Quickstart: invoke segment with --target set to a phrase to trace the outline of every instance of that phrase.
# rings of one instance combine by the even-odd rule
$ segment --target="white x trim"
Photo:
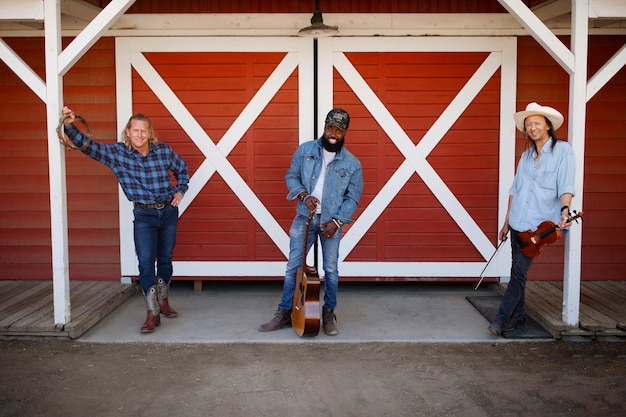
[[[429,154],[497,70],[501,69],[501,100],[500,183],[511,184],[514,170],[513,121],[511,116],[515,109],[515,38],[448,38],[444,39],[388,38],[335,38],[318,40],[318,52],[320,56],[333,58],[319,60],[319,120],[323,120],[326,111],[332,107],[332,74],[335,67],[406,159],[342,238],[340,265],[342,276],[478,276],[487,262],[348,262],[347,257],[414,173],[418,174],[486,261],[495,251],[495,246],[481,229],[427,160]],[[181,215],[217,171],[284,255],[285,260],[261,262],[174,261],[177,276],[282,276],[288,251],[289,237],[264,205],[226,158],[295,69],[299,71],[299,86],[300,142],[312,139],[313,126],[308,115],[312,113],[312,98],[309,94],[313,79],[312,40],[293,38],[260,39],[256,38],[185,38],[184,43],[175,38],[116,38],[118,116],[119,132],[132,110],[132,87],[131,68],[135,69],[185,131],[206,158],[190,179],[190,188],[181,206]],[[346,51],[375,52],[397,51],[422,52],[434,51],[459,52],[478,51],[489,52],[488,56],[416,146],[375,93],[345,56]],[[144,56],[145,52],[174,52],[283,51],[288,53],[216,145],[182,102]],[[123,275],[138,275],[132,235],[132,212],[130,204],[120,190],[121,257]],[[505,256],[496,256],[487,272],[491,275],[507,275],[510,262],[504,249]],[[506,211],[507,187],[500,186],[499,223]]]
[[[503,52],[505,48],[515,49],[515,41],[508,38],[449,38],[445,39],[403,38],[398,39],[364,38],[327,38],[320,40],[319,50],[321,56],[333,56],[331,60],[320,67],[320,102],[328,104],[319,108],[332,106],[333,68],[337,70],[406,159],[399,167],[343,237],[340,251],[341,275],[346,276],[403,276],[440,277],[478,276],[485,266],[485,262],[357,262],[344,261],[414,173],[418,175],[487,261],[493,254],[495,247],[427,160],[428,156],[497,70],[501,67],[501,133],[500,137],[501,153],[510,156],[500,161],[500,184],[511,184],[514,165],[514,129],[512,117],[515,107],[515,60],[505,59],[515,55],[509,51]],[[344,52],[425,52],[434,51],[457,52],[490,52],[487,58],[447,107],[416,146],[368,84],[346,57]],[[510,264],[506,249],[501,249],[485,273],[498,276],[507,275]],[[499,214],[502,219],[506,210],[507,195],[502,193],[501,186]]]
[[[312,44],[310,40],[281,38],[272,40],[255,38],[245,38],[229,39],[226,43],[223,38],[207,39],[186,38],[184,42],[173,38],[118,38],[116,45],[118,64],[118,97],[122,97],[118,103],[118,130],[122,131],[124,122],[132,112],[132,88],[129,68],[133,67],[181,126],[206,158],[190,179],[189,189],[180,207],[180,216],[217,171],[287,259],[289,247],[289,237],[245,181],[226,158],[295,69],[299,67],[299,106],[301,114],[312,114],[311,97],[306,95],[312,82]],[[241,51],[288,52],[283,59],[216,145],[190,112],[148,61],[142,53],[149,52],[208,52]],[[196,262],[174,261],[177,276],[253,276],[257,275],[278,276],[283,274],[285,261],[267,262]],[[120,189],[120,214],[121,232],[122,275],[138,275],[132,236],[132,209]],[[300,118],[300,141],[311,139],[312,125],[309,118]]]

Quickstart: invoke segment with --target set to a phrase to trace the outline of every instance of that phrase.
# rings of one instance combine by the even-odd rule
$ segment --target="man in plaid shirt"
[[[160,323],[160,313],[169,318],[177,317],[178,313],[169,305],[168,296],[172,271],[172,254],[175,246],[178,217],[178,206],[188,188],[189,178],[187,163],[165,143],[159,143],[154,133],[150,119],[146,115],[138,114],[131,116],[122,134],[123,141],[110,144],[104,144],[91,140],[72,124],[75,120],[75,114],[70,108],[64,106],[63,111],[65,131],[72,142],[85,154],[109,167],[117,178],[127,198],[134,203],[134,234],[135,248],[138,259],[140,284],[146,300],[147,316],[140,332],[146,333],[153,332]],[[170,170],[176,179],[176,185],[171,184]]]

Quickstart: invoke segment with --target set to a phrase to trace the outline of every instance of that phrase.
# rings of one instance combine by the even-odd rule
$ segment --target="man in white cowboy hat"
[[[570,206],[574,193],[575,155],[569,143],[557,139],[555,132],[564,122],[563,115],[555,109],[532,102],[524,110],[513,114],[517,129],[522,132],[527,143],[527,148],[520,157],[513,183],[509,191],[509,202],[504,224],[499,233],[499,240],[505,240],[509,230],[511,234],[512,258],[511,276],[496,317],[487,330],[499,337],[504,332],[512,331],[524,319],[525,309],[525,287],[528,271],[534,259],[523,254],[518,235],[521,231],[534,230],[545,220],[552,220],[561,230],[571,225]]]

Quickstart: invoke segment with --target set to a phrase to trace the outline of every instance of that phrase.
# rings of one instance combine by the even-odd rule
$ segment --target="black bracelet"
[[[304,194],[304,196],[302,192],[299,197],[300,201],[304,201],[304,199],[310,194]]]
[[[561,213],[564,209],[568,209],[568,214],[569,212],[569,206],[566,205],[561,207]]]

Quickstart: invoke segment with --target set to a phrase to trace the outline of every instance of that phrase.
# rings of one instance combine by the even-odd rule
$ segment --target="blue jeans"
[[[145,294],[151,286],[156,285],[156,276],[160,277],[167,283],[170,281],[173,272],[172,261],[172,254],[175,246],[178,218],[178,208],[166,203],[165,208],[159,209],[134,208],[134,238],[136,254],[138,258],[139,278],[142,289]],[[155,259],[156,261],[156,275],[155,274]]]
[[[517,231],[511,229],[512,264],[510,282],[509,282],[499,308],[498,313],[494,321],[504,326],[508,323],[515,324],[519,322],[524,316],[525,312],[525,288],[528,271],[533,262],[534,258],[528,258],[522,253],[519,239]]]
[[[287,263],[282,298],[278,308],[291,310],[292,306],[294,293],[296,285],[296,277],[297,269],[303,265],[303,258],[312,246],[318,235],[320,236],[323,262],[323,268],[325,273],[324,280],[324,303],[323,308],[330,309],[334,309],[337,303],[338,279],[338,266],[339,248],[341,236],[341,228],[339,228],[332,238],[328,239],[322,236],[322,230],[320,226],[320,215],[315,215],[312,220],[309,228],[308,245],[305,252],[304,247],[304,236],[306,228],[307,217],[297,214],[293,221],[290,230],[290,246],[289,259]]]

